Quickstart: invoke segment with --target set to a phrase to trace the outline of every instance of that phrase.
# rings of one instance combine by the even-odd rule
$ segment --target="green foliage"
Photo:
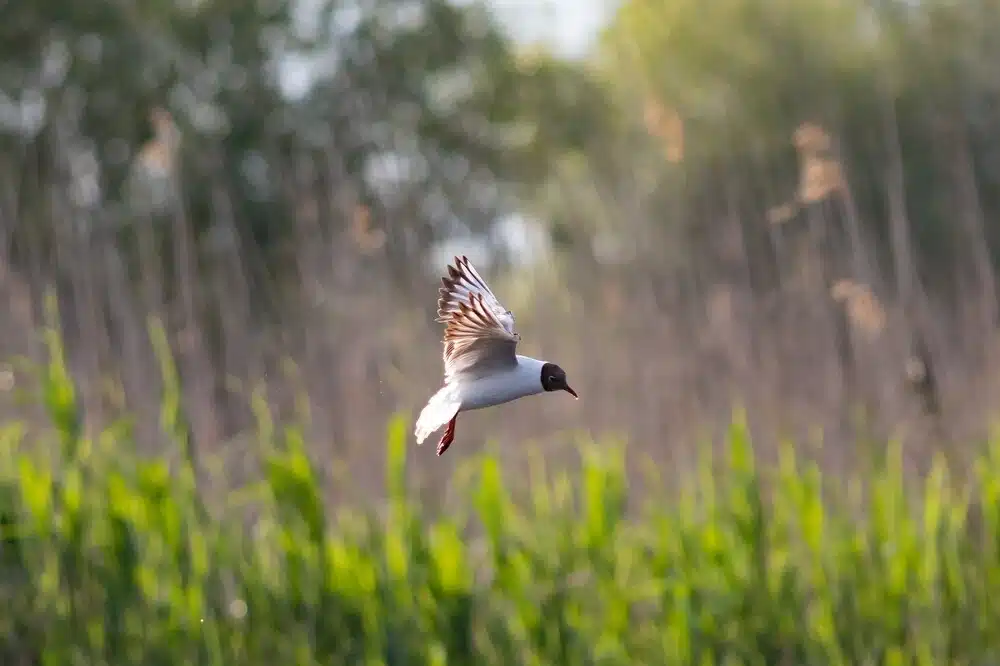
[[[0,657],[4,663],[205,664],[624,664],[631,663],[986,664],[997,658],[995,629],[1000,623],[1000,442],[996,440],[978,463],[976,483],[960,489],[938,462],[916,491],[903,476],[900,446],[892,447],[881,470],[845,495],[826,485],[816,465],[801,463],[788,446],[775,469],[758,469],[747,429],[740,419],[732,425],[722,460],[704,455],[698,473],[676,503],[657,503],[629,511],[624,457],[610,446],[586,451],[577,479],[564,470],[550,476],[537,459],[527,500],[516,499],[506,489],[498,460],[486,455],[476,462],[472,518],[427,517],[406,490],[407,421],[395,418],[388,430],[388,513],[330,513],[299,428],[275,426],[260,408],[264,469],[251,530],[231,506],[213,516],[204,511],[189,482],[161,460],[139,458],[119,430],[111,448],[87,457],[63,446],[55,462],[45,462],[15,423],[0,430],[0,581],[7,606],[0,618]],[[66,441],[83,438],[66,417],[74,393],[54,337],[51,365],[42,386],[54,424]],[[182,412],[165,407],[164,427],[183,441]]]
[[[621,167],[642,173],[646,209],[653,221],[679,227],[683,220],[703,229],[722,226],[736,203],[749,233],[761,236],[750,244],[766,242],[765,211],[795,197],[800,173],[792,134],[805,122],[820,124],[830,133],[850,187],[860,226],[873,254],[888,251],[886,170],[891,159],[901,160],[903,198],[920,268],[931,279],[943,282],[967,244],[985,241],[955,238],[956,219],[996,216],[996,175],[986,167],[996,155],[996,86],[984,67],[997,59],[996,41],[984,39],[1000,25],[996,3],[959,3],[937,0],[916,3],[814,0],[675,0],[628,0],[622,3],[602,37],[599,64],[624,115],[632,119],[634,129]],[[683,161],[670,165],[662,159],[664,141],[652,140],[642,111],[651,103],[668,110],[683,122]],[[693,209],[691,213],[669,215],[680,199]],[[986,240],[996,253],[996,236],[988,230]]]
[[[83,7],[45,0],[12,0],[3,4],[4,21],[0,28],[0,107],[0,184],[18,194],[5,202],[5,251],[16,269],[55,253],[71,234],[85,232],[117,248],[130,277],[164,271],[163,289],[172,290],[182,266],[171,267],[181,220],[201,249],[239,248],[249,279],[267,286],[254,291],[255,306],[277,305],[282,300],[275,290],[292,276],[286,246],[299,239],[305,201],[331,211],[316,222],[324,233],[334,237],[351,222],[356,205],[366,207],[373,225],[388,234],[387,250],[413,246],[414,259],[452,231],[452,219],[460,217],[473,233],[488,238],[494,220],[512,209],[505,189],[540,179],[554,150],[581,142],[586,129],[574,125],[574,106],[593,97],[572,67],[526,71],[519,67],[510,44],[482,3],[453,3],[448,0],[378,0],[362,3],[328,0],[302,5],[289,0],[168,2],[154,1],[137,6],[100,0]],[[170,205],[152,205],[143,163],[172,173]],[[405,175],[378,184],[372,173],[392,153],[413,163]],[[167,110],[178,132],[175,156],[156,133],[151,111]],[[76,196],[84,164],[94,183],[92,194]],[[297,74],[310,83],[292,94],[284,86]],[[52,260],[48,268],[65,279],[72,266]],[[336,210],[323,201],[335,191]]]

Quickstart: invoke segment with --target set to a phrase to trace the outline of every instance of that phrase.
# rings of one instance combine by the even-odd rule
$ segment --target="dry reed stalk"
[[[845,308],[850,322],[860,331],[870,339],[876,339],[886,327],[886,316],[884,308],[878,298],[867,285],[857,283],[848,279],[836,281],[831,290],[832,297]]]
[[[662,140],[666,158],[671,163],[680,163],[684,157],[684,136],[683,121],[677,111],[671,107],[667,107],[654,99],[648,99],[645,105],[644,112],[644,125],[649,135]]]

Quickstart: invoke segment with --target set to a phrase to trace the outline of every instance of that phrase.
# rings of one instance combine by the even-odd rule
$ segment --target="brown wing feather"
[[[467,257],[455,257],[455,266],[448,266],[448,276],[442,278],[442,287],[439,291],[438,312],[438,321],[445,323],[444,340],[444,359],[446,380],[459,372],[482,372],[499,367],[516,364],[515,350],[520,337],[513,329],[513,317],[501,305],[485,282],[472,267]]]

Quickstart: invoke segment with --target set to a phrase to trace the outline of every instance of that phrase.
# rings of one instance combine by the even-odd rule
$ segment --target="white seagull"
[[[454,440],[457,417],[460,412],[498,405],[526,396],[560,390],[566,391],[578,399],[578,394],[568,385],[565,371],[556,364],[515,354],[520,335],[514,331],[514,315],[502,305],[466,257],[456,257],[439,291],[437,322],[445,323],[444,342],[444,386],[429,400],[416,421],[415,434],[418,445],[446,423],[447,428],[437,447],[437,455],[441,456]]]

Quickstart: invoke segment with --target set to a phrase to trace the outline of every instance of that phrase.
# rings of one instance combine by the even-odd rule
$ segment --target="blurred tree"
[[[76,200],[74,208],[90,210],[92,228],[113,227],[130,238],[139,208],[122,208],[139,147],[155,131],[148,120],[154,107],[168,110],[181,133],[177,174],[182,216],[197,240],[222,224],[222,201],[237,227],[210,236],[237,240],[261,277],[280,265],[282,242],[290,241],[296,207],[303,204],[284,181],[305,169],[325,178],[328,191],[350,192],[337,200],[338,220],[323,214],[321,224],[327,232],[347,225],[348,211],[361,204],[371,212],[371,224],[386,234],[385,247],[401,271],[433,242],[460,228],[483,235],[497,215],[512,207],[506,184],[538,178],[545,171],[543,146],[551,139],[574,141],[580,135],[566,119],[539,122],[538,114],[551,110],[543,99],[549,92],[564,112],[579,100],[567,99],[553,66],[522,68],[485,9],[475,3],[458,7],[442,0],[383,0],[359,3],[340,0],[294,4],[286,0],[246,3],[218,0],[148,3],[137,6],[106,0],[75,8],[52,2],[6,2],[2,29],[4,64],[0,71],[0,122],[10,173],[22,173],[25,164],[43,189],[59,174],[75,182],[82,154],[95,166],[94,191],[85,206]],[[28,213],[47,199],[19,182],[16,224],[7,230],[15,262],[33,252],[50,254],[52,225],[36,224],[45,212]],[[305,88],[286,95],[288,79],[306,79]],[[312,155],[307,169],[301,156]]]
[[[798,0],[625,1],[620,5],[583,77],[611,101],[588,118],[584,151],[559,154],[533,199],[561,246],[574,249],[575,276],[584,292],[617,273],[628,293],[670,309],[697,340],[715,284],[737,285],[748,312],[753,351],[780,312],[813,310],[837,352],[846,390],[853,386],[854,353],[849,322],[830,294],[839,280],[852,279],[899,306],[904,327],[894,332],[931,373],[943,338],[931,310],[975,322],[962,342],[952,339],[944,346],[968,350],[974,358],[990,345],[999,319],[995,276],[1000,237],[988,220],[1000,213],[998,87],[986,64],[997,61],[997,45],[986,36],[1000,28],[997,3]],[[774,296],[801,293],[797,307],[794,300]]]
[[[104,0],[77,6],[49,0],[6,0],[0,30],[0,261],[35,289],[57,284],[69,348],[84,355],[90,384],[109,362],[132,366],[133,386],[144,381],[144,313],[162,315],[183,358],[182,375],[207,379],[193,391],[193,404],[208,404],[226,373],[261,374],[250,348],[302,348],[311,367],[339,367],[344,344],[330,346],[324,338],[347,340],[357,323],[345,316],[410,288],[436,243],[457,233],[489,240],[496,220],[517,209],[521,188],[547,173],[547,160],[586,137],[573,118],[591,101],[556,61],[525,67],[482,4],[427,0],[256,0],[157,0],[141,4]]]
[[[884,172],[892,151],[901,151],[905,202],[919,266],[946,288],[952,268],[971,252],[979,285],[993,284],[988,247],[998,247],[980,222],[996,183],[996,83],[982,68],[996,59],[996,46],[984,36],[1000,22],[995,3],[905,2],[835,2],[824,0],[750,2],[746,0],[680,1],[666,4],[648,0],[625,1],[602,39],[601,67],[637,123],[640,109],[653,103],[670,109],[683,127],[685,177],[690,197],[712,197],[723,173],[742,174],[765,207],[777,204],[776,183],[795,181],[790,138],[797,127],[812,121],[830,129],[870,237],[890,245]],[[884,122],[890,104],[900,146],[891,145]],[[966,238],[949,232],[957,210],[962,210]]]

